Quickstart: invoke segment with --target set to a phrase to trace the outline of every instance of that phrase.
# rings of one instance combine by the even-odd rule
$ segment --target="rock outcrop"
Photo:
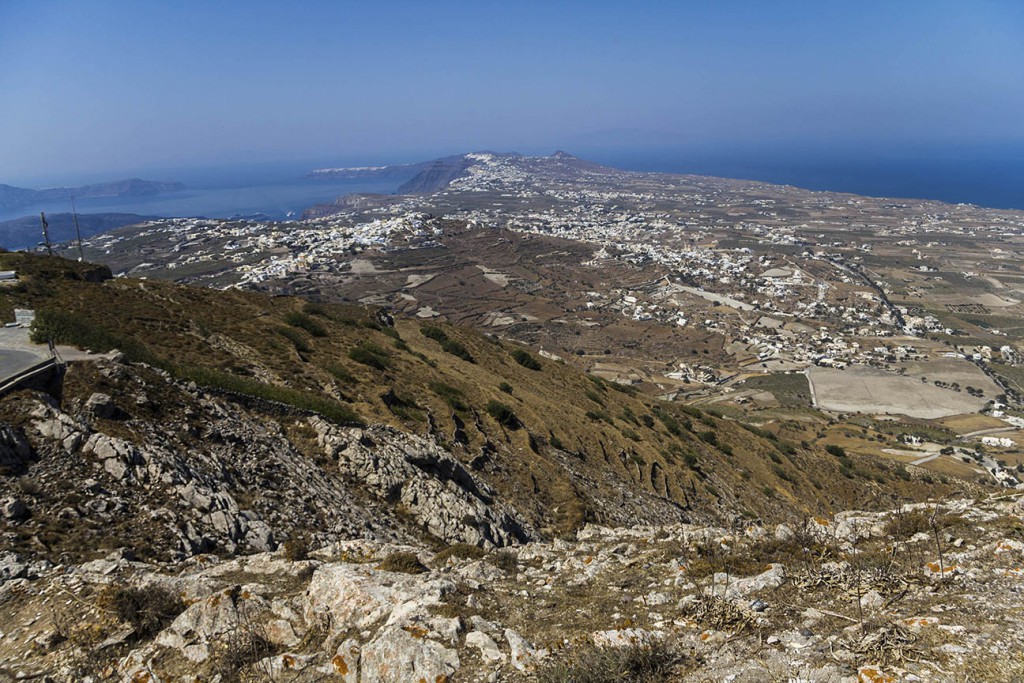
[[[98,548],[128,547],[145,559],[180,559],[203,553],[247,554],[271,551],[290,538],[313,548],[352,538],[409,543],[425,533],[447,543],[463,543],[483,547],[506,546],[534,539],[536,533],[483,482],[436,442],[386,427],[345,428],[304,413],[267,416],[254,407],[223,399],[191,385],[173,382],[166,373],[114,359],[102,359],[70,369],[69,383],[103,384],[105,391],[69,392],[62,406],[44,393],[22,392],[5,403],[13,422],[0,427],[0,468],[11,477],[0,476],[0,534],[11,541],[10,549],[56,561],[84,560]],[[62,534],[44,534],[59,519]]]
[[[461,542],[481,546],[503,546],[526,541],[530,536],[523,523],[495,501],[493,492],[479,482],[454,458],[439,446],[424,439],[385,427],[365,429],[336,427],[319,417],[309,420],[318,437],[318,444],[338,465],[343,474],[358,481],[381,500],[400,504],[432,534],[449,543]]]
[[[219,676],[247,680],[367,683],[419,681],[530,681],[540,675],[579,676],[608,662],[644,661],[661,676],[644,680],[696,683],[710,679],[746,682],[789,679],[840,683],[987,680],[1020,680],[1022,635],[1014,626],[1024,579],[1024,544],[1011,536],[1022,527],[1023,508],[1013,499],[952,502],[939,507],[912,506],[886,513],[857,513],[788,528],[788,541],[755,523],[732,529],[683,525],[621,529],[590,526],[573,541],[538,542],[487,551],[456,546],[437,554],[423,546],[364,540],[338,541],[299,561],[280,551],[224,560],[204,554],[172,566],[134,561],[122,554],[61,568],[31,563],[11,553],[0,554],[0,596],[6,614],[0,621],[0,658],[27,678],[47,672],[55,680],[78,680],[90,674],[102,680],[197,681]],[[855,517],[866,535],[824,537],[811,525],[837,527]],[[174,610],[155,610],[153,624],[139,618],[139,603],[165,600],[176,595]],[[408,573],[386,570],[395,555],[416,555],[431,568],[410,564]],[[924,515],[940,519],[938,537],[913,531]]]

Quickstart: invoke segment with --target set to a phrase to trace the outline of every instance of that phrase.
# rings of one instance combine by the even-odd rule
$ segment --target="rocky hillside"
[[[414,176],[396,189],[398,194],[432,193],[446,187],[454,180],[464,175],[473,162],[469,155],[457,155],[436,160],[427,165]]]
[[[74,368],[60,406],[66,411],[96,392],[127,395],[121,408],[129,418],[116,423],[124,438],[146,444],[167,403],[181,402],[183,387],[194,386],[251,411],[268,401],[342,425],[386,425],[437,444],[489,487],[543,537],[572,533],[588,521],[610,525],[790,518],[866,506],[886,507],[953,491],[959,483],[938,481],[912,468],[875,459],[828,454],[814,444],[814,432],[797,422],[748,425],[707,412],[640,395],[518,346],[456,327],[379,315],[369,309],[313,304],[294,298],[186,287],[164,282],[117,279],[96,282],[96,267],[17,254],[0,255],[0,267],[22,272],[20,283],[0,294],[0,316],[17,306],[37,309],[41,335],[103,352],[118,347],[131,360],[165,372],[157,385],[147,385],[156,413],[134,409],[136,389],[74,382]],[[324,451],[306,446],[308,457],[323,457]],[[191,411],[204,416],[207,406],[193,405]],[[277,422],[283,432],[292,424]]]
[[[1000,591],[1019,579],[1019,510],[1006,502],[959,503],[925,519],[913,502],[983,492],[969,485],[938,481],[914,468],[821,450],[799,422],[756,425],[637,394],[519,346],[453,326],[392,317],[384,311],[112,277],[102,266],[18,254],[0,254],[0,269],[17,271],[18,282],[0,291],[0,316],[25,307],[37,310],[34,335],[97,352],[69,365],[57,392],[23,390],[0,397],[0,548],[0,677],[75,680],[232,680],[456,681],[461,680],[622,680],[623,671],[608,678],[576,678],[566,667],[626,667],[635,680],[683,680],[715,666],[755,680],[748,651],[756,642],[772,671],[798,665],[840,680],[867,662],[892,673],[918,659],[939,673],[967,665],[946,640],[920,640],[901,619],[920,616],[934,604],[960,608],[981,590]],[[948,631],[1003,644],[1005,633]],[[988,598],[985,619],[1003,618],[1005,604]],[[857,644],[877,630],[884,642],[872,651]],[[889,638],[914,645],[890,654]]]
[[[1024,639],[1018,625],[1024,561],[1024,506],[1014,497],[910,506],[884,513],[849,512],[796,525],[745,524],[730,528],[683,525],[621,529],[587,526],[572,541],[538,542],[493,552],[462,543],[437,550],[415,543],[356,540],[332,542],[307,555],[300,547],[233,558],[202,555],[174,564],[141,562],[125,548],[82,564],[31,563],[9,552],[1,555],[0,678],[26,679],[152,681],[347,681],[353,683],[415,681],[648,681],[829,681],[837,683],[1022,680]]]

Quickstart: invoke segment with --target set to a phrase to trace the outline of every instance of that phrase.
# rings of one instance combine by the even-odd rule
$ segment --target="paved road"
[[[32,344],[28,338],[28,330],[21,328],[0,328],[0,383],[13,376],[51,357],[46,346]]]
[[[964,441],[981,436],[1009,432],[1017,431],[1017,427],[1011,426],[999,427],[985,429],[963,434],[958,439],[958,441]]]
[[[6,349],[0,348],[0,380],[4,379],[21,371],[37,364],[44,359],[28,351]]]
[[[911,463],[913,465],[921,465],[937,458],[942,454],[937,452],[921,458],[916,460]]]

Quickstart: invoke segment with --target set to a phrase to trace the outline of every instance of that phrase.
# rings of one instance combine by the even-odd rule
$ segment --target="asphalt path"
[[[20,328],[0,328],[0,382],[4,382],[11,377],[46,360],[50,357],[48,349],[44,346],[31,344],[28,337],[28,331]]]
[[[45,358],[31,352],[20,350],[4,349],[0,348],[0,382],[8,378],[45,360]]]

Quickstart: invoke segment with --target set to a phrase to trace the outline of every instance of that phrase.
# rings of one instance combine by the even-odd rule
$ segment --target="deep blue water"
[[[195,187],[189,182],[183,191],[164,193],[149,197],[101,198],[76,198],[78,213],[132,213],[170,217],[199,216],[214,218],[226,218],[238,215],[264,214],[272,219],[283,219],[292,215],[297,218],[303,210],[315,204],[330,202],[344,194],[365,192],[392,193],[402,181],[316,181],[297,179],[276,180],[264,178],[251,185],[242,185]],[[71,212],[70,200],[16,208],[15,210],[0,213],[0,220],[37,214],[41,211],[52,213]]]
[[[1001,208],[1024,209],[1024,144],[948,150],[932,148],[907,151],[842,149],[829,152],[820,149],[807,151],[784,150],[647,147],[640,149],[581,148],[568,150],[582,158],[628,170],[688,173],[780,183],[815,190],[827,190],[882,197],[923,198]],[[256,164],[186,169],[147,169],[118,175],[181,181],[188,186],[184,191],[148,197],[113,199],[78,199],[79,213],[122,212],[148,215],[226,217],[262,213],[275,220],[298,214],[314,204],[328,202],[344,194],[362,192],[393,193],[403,179],[384,181],[314,181],[301,178],[310,169],[332,164],[322,161]],[[70,202],[54,202],[0,213],[0,220],[47,212],[68,212]],[[379,161],[369,160],[357,165],[399,163],[404,159],[384,156]],[[99,181],[104,178],[61,179],[68,184]],[[419,157],[403,161],[423,161]]]
[[[1024,147],[1019,146],[985,150],[972,154],[945,155],[933,150],[926,154],[898,156],[811,153],[805,154],[767,154],[762,152],[743,155],[731,153],[718,154],[706,152],[664,151],[623,152],[595,150],[585,157],[601,163],[629,170],[686,173],[744,179],[791,185],[808,189],[836,191],[878,197],[934,199],[954,203],[967,203],[996,208],[1024,209]]]

